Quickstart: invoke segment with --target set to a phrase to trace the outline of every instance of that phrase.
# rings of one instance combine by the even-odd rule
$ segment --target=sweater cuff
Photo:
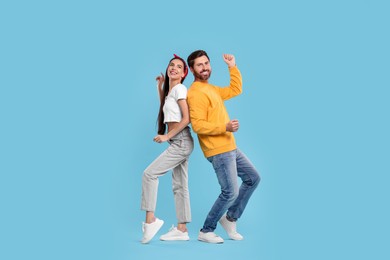
[[[226,124],[223,124],[219,126],[219,132],[222,134],[226,132]]]

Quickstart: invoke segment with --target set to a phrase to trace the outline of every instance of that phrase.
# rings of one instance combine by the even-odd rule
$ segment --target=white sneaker
[[[225,230],[230,238],[234,240],[242,240],[243,238],[243,236],[236,231],[236,222],[232,222],[230,221],[226,218],[226,214],[224,214],[219,221],[219,222]]]
[[[201,231],[200,231],[198,236],[198,240],[201,241],[209,243],[223,243],[224,241],[224,240],[213,232],[209,232],[205,233]]]
[[[164,222],[164,221],[157,218],[156,219],[153,223],[144,223],[143,221],[142,231],[143,229],[143,237],[141,241],[142,244],[148,243],[156,234],[162,226]]]
[[[177,240],[184,241],[188,241],[189,239],[188,232],[183,232],[179,230],[173,225],[172,226],[168,232],[169,233],[163,234],[165,235],[160,236],[160,240],[167,241],[173,241]]]

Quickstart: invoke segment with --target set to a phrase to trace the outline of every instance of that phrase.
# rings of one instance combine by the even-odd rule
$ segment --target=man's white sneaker
[[[219,221],[219,222],[225,230],[230,238],[234,240],[242,240],[243,238],[243,236],[236,231],[236,222],[232,222],[230,221],[226,218],[226,214],[224,214]]]
[[[209,232],[205,233],[201,231],[200,231],[198,236],[198,240],[201,241],[209,243],[223,243],[224,241],[224,240],[213,232]]]
[[[164,221],[157,218],[156,219],[153,223],[143,223],[142,229],[143,231],[143,239],[142,237],[141,243],[145,244],[149,242],[156,234],[162,226],[164,222]]]
[[[177,240],[181,241],[185,241],[189,240],[188,232],[183,232],[179,230],[175,227],[174,228],[173,224],[169,231],[165,234],[161,236],[160,235],[160,240],[165,241],[173,241]]]

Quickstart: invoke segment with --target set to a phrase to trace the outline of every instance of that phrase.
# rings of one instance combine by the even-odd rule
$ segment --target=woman
[[[144,172],[142,182],[142,196],[141,209],[146,211],[146,219],[142,226],[143,234],[142,243],[148,243],[160,229],[164,222],[155,216],[155,211],[157,199],[158,178],[173,169],[172,180],[174,197],[178,222],[177,227],[172,227],[167,234],[161,236],[160,240],[189,240],[186,224],[191,221],[191,216],[188,185],[188,160],[193,148],[193,139],[188,126],[189,122],[189,112],[186,99],[187,95],[187,89],[182,83],[188,73],[188,69],[184,60],[175,54],[170,61],[166,70],[165,76],[162,74],[156,78],[158,83],[157,87],[160,98],[160,108],[158,118],[158,135],[153,138],[154,142],[161,143],[167,141],[170,145],[164,152],[149,165]],[[166,133],[166,126],[169,128]]]

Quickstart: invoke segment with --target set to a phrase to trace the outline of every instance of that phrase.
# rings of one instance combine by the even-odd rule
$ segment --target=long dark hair
[[[160,106],[157,120],[158,128],[158,134],[161,135],[165,134],[166,130],[166,125],[164,122],[164,115],[163,108],[165,103],[165,99],[169,92],[169,87],[168,68],[170,63],[175,59],[177,59],[182,61],[184,65],[183,66],[184,77],[181,79],[181,83],[183,83],[185,79],[188,72],[188,70],[186,62],[180,57],[174,54],[174,58],[171,59],[168,64],[167,68],[165,72],[165,79],[163,85],[163,94],[160,98]]]

